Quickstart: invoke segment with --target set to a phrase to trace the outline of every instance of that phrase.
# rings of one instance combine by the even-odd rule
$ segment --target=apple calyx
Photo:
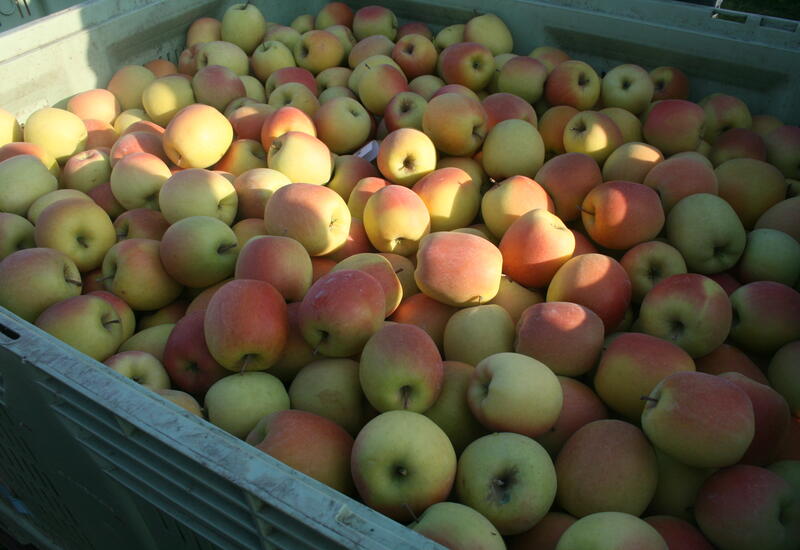
[[[242,365],[239,371],[239,374],[243,374],[246,372],[248,363],[250,360],[254,355],[252,354],[245,354],[242,359]]]
[[[66,278],[65,277],[65,281],[70,284],[77,286],[82,286],[82,282],[74,279]]]
[[[510,490],[515,481],[517,473],[516,466],[509,471],[498,477],[493,478],[491,482],[491,486],[490,490],[491,498],[500,504],[507,504],[510,500]]]
[[[646,407],[649,406],[651,407],[658,403],[658,399],[656,398],[651,397],[647,395],[642,395],[641,397],[640,395],[640,400],[648,402],[645,405]]]
[[[407,385],[403,385],[400,389],[402,407],[404,410],[408,409],[410,399],[412,390],[411,386]]]

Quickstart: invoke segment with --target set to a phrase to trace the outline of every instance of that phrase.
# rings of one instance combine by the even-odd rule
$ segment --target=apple
[[[432,74],[436,67],[438,53],[434,44],[429,38],[418,34],[409,34],[399,39],[392,49],[391,54],[392,59],[398,64],[406,76],[410,80],[422,75]]]
[[[13,142],[21,142],[23,138],[22,128],[14,115],[8,111],[0,108],[0,147]]]
[[[412,190],[418,194],[426,204],[430,215],[432,232],[453,230],[467,225],[472,222],[478,212],[480,205],[480,184],[473,181],[468,173],[458,168],[450,167],[435,170],[423,177],[414,184]]]
[[[110,175],[111,190],[115,198],[125,209],[130,210],[144,208],[159,210],[159,192],[164,184],[169,180],[172,174],[166,163],[157,156],[144,152],[138,152],[127,155],[119,160],[114,166]]]
[[[34,235],[37,246],[53,248],[67,255],[81,271],[88,271],[99,267],[105,254],[116,241],[116,233],[110,218],[103,209],[92,202],[81,198],[72,198],[59,201],[45,208],[38,217]]]
[[[168,338],[175,325],[173,324],[163,324],[144,329],[139,331],[122,343],[118,348],[118,352],[136,350],[150,353],[163,362],[164,349]]]
[[[696,150],[703,135],[705,120],[705,113],[702,107],[692,102],[681,99],[665,99],[655,103],[646,115],[642,130],[645,141],[658,148],[666,157],[684,151],[692,151]]]
[[[388,104],[396,94],[408,91],[407,78],[401,70],[390,64],[381,64],[373,66],[365,64],[366,69],[361,73],[356,92],[360,100],[369,112],[377,116],[383,116]]]
[[[580,206],[589,192],[603,181],[601,170],[597,163],[588,155],[581,153],[566,153],[552,158],[545,162],[535,175],[535,179],[552,199],[555,208],[554,213],[565,222],[577,219],[581,214]]]
[[[624,109],[617,107],[608,107],[598,111],[610,117],[620,130],[623,138],[623,143],[636,142],[642,142],[642,121],[630,112]]]
[[[562,376],[558,377],[563,395],[563,404],[558,419],[551,429],[535,439],[545,448],[552,457],[557,457],[564,445],[578,430],[592,422],[608,418],[608,410],[600,399],[589,387],[574,379]]]
[[[560,267],[553,277],[547,291],[547,301],[570,301],[586,307],[595,312],[602,320],[606,333],[612,333],[622,321],[630,303],[632,291],[630,279],[622,266],[610,256],[596,253],[590,253],[573,257]]]
[[[327,186],[337,192],[346,201],[347,201],[354,186],[362,179],[368,177],[374,177],[378,175],[378,171],[373,164],[360,157],[353,155],[339,155],[334,162],[333,174]]]
[[[662,153],[653,146],[639,142],[627,142],[614,150],[607,158],[603,164],[602,172],[604,181],[621,180],[639,183],[643,183],[646,177],[652,168],[664,160]]]
[[[50,205],[62,200],[69,199],[77,199],[91,202],[93,199],[87,194],[77,190],[71,189],[60,189],[44,194],[33,202],[28,210],[27,219],[35,225],[41,212]]]
[[[204,405],[211,423],[239,438],[244,438],[249,434],[262,418],[271,413],[290,409],[289,397],[282,383],[273,375],[263,372],[243,372],[223,377],[209,388],[205,396]]]
[[[698,492],[705,481],[716,469],[712,468],[699,468],[686,465],[656,448],[656,455],[658,466],[658,482],[655,494],[648,509],[652,513],[663,514],[694,523],[693,505]]]
[[[556,492],[556,473],[551,459],[542,446],[528,437],[514,433],[494,433],[475,440],[459,456],[455,487],[456,496],[461,503],[471,507],[489,519],[501,535],[519,534],[531,528],[545,516],[553,503]]]
[[[687,196],[675,204],[668,214],[665,226],[668,242],[681,252],[690,271],[705,274],[718,273],[734,266],[741,256],[746,244],[746,233],[741,221],[730,204],[718,196],[707,193],[699,193]]]
[[[659,193],[665,213],[669,213],[673,206],[683,198],[693,194],[700,193],[718,194],[718,181],[712,165],[702,156],[695,152],[677,154],[653,166],[644,178],[643,183]]]
[[[292,52],[298,66],[308,70],[315,75],[328,68],[340,65],[346,54],[344,46],[334,34],[326,30],[310,30],[300,35],[300,40],[294,45]]]
[[[390,185],[390,182],[382,178],[376,177],[365,177],[357,182],[350,193],[347,203],[352,217],[358,219],[363,219],[364,208],[368,199],[379,190]]]
[[[148,69],[140,65],[126,65],[117,70],[110,80],[106,88],[114,94],[118,100],[122,111],[142,108],[142,92],[156,77],[154,73]]]
[[[233,100],[246,96],[246,90],[243,82],[237,74],[227,67],[218,65],[209,65],[199,70],[192,78],[192,87],[194,94],[195,102],[210,105],[221,111]]]
[[[28,248],[11,253],[0,261],[0,305],[28,322],[33,322],[47,308],[66,299],[80,295],[82,286],[80,273],[74,262],[64,254],[52,248]]]
[[[689,93],[689,80],[685,73],[679,68],[668,66],[660,66],[650,71],[649,75],[653,81],[654,87],[653,100],[676,99],[687,100]]]
[[[314,28],[319,29],[323,29],[335,25],[340,25],[351,26],[354,18],[354,12],[348,5],[342,2],[334,1],[325,4],[316,15],[315,20]]]
[[[196,58],[197,69],[199,70],[210,65],[219,65],[226,66],[238,75],[246,75],[249,71],[249,60],[247,54],[238,46],[232,42],[221,40],[206,42],[198,46]]]
[[[71,157],[65,165],[60,179],[62,187],[70,189],[75,189],[86,192],[97,186],[109,181],[111,170],[109,154],[105,151],[97,149],[89,149]]]
[[[771,281],[755,281],[737,288],[730,296],[735,322],[731,327],[729,338],[733,343],[747,352],[769,356],[791,341],[800,339],[800,291],[780,283]]]
[[[439,349],[443,351],[443,341],[446,324],[452,315],[457,311],[455,307],[445,304],[419,292],[410,296],[405,297],[401,303],[389,318],[392,322],[411,324],[415,325],[426,331],[436,344]]]
[[[356,100],[348,97],[334,98],[322,105],[316,112],[313,119],[317,130],[317,136],[333,153],[340,154],[350,153],[361,147],[368,139],[371,128],[371,119],[366,109]]]
[[[25,216],[33,203],[40,197],[57,189],[59,182],[38,158],[29,154],[21,154],[0,161],[0,180],[3,181],[3,186],[0,190],[0,212],[10,213]]]
[[[326,90],[333,87],[343,87],[347,88],[350,77],[352,73],[352,70],[346,67],[332,67],[322,71],[317,75],[315,77],[320,94]]]
[[[612,119],[599,111],[590,111],[586,110],[578,113],[569,120],[564,128],[563,140],[565,151],[569,153],[574,152],[587,154],[602,165],[613,151],[623,144],[622,134]]]
[[[498,550],[507,548],[502,538],[491,522],[478,512],[467,506],[452,502],[440,502],[431,506],[413,523],[409,527],[434,541],[450,547],[467,548],[478,547],[490,550]]]
[[[729,344],[722,344],[710,353],[701,357],[696,358],[695,363],[697,371],[706,373],[719,375],[727,372],[736,372],[748,377],[757,382],[764,384],[769,384],[767,377],[758,365],[746,354],[738,348]]]
[[[266,168],[267,164],[267,154],[258,140],[248,139],[237,139],[232,142],[228,150],[223,156],[218,163],[213,166],[214,172],[224,172],[234,177],[254,168]]]
[[[647,186],[630,181],[616,180],[605,182],[594,187],[586,196],[581,206],[581,218],[585,229],[594,242],[607,248],[619,250],[626,250],[640,243],[651,240],[659,235],[664,225],[665,217],[661,202],[657,193]]]
[[[580,110],[591,109],[598,101],[601,91],[601,80],[593,68],[585,62],[576,60],[567,60],[557,65],[550,73],[545,84],[544,96],[548,103],[553,106],[568,105]]]
[[[395,39],[397,32],[398,24],[396,16],[392,11],[385,7],[374,5],[368,5],[357,10],[354,15],[352,23],[353,34],[359,41],[369,36],[380,34],[385,36],[391,40]]]
[[[434,39],[433,32],[427,24],[419,21],[411,21],[399,26],[396,38],[398,41],[404,36],[411,34],[419,34],[431,40]]]
[[[381,65],[390,65],[402,72],[399,66],[392,58],[387,55],[377,54],[366,58],[355,67],[348,80],[348,87],[354,92],[358,94],[361,80],[368,71],[372,70]]]
[[[267,80],[265,86],[265,94],[269,98],[275,90],[282,85],[289,83],[298,83],[304,85],[313,96],[316,97],[318,90],[314,75],[306,69],[298,67],[286,67],[274,71]],[[278,106],[283,106],[292,97],[286,97],[288,93],[282,96],[277,96],[283,98],[283,102]],[[288,89],[293,90],[294,86]]]
[[[800,281],[800,244],[789,235],[781,231],[763,228],[754,230],[747,234],[747,243],[738,265],[738,279],[744,283],[760,280],[771,280],[790,286]]]
[[[338,262],[330,272],[352,269],[361,270],[371,275],[380,283],[383,290],[386,304],[385,311],[385,316],[391,315],[401,302],[403,296],[401,283],[395,272],[394,268],[388,259],[376,253],[368,252],[360,252],[345,257]]]
[[[92,358],[102,361],[114,354],[122,342],[122,327],[120,319],[113,306],[101,297],[90,295],[81,295],[62,300],[48,307],[37,316],[35,323],[37,327]]]
[[[579,518],[600,512],[622,512],[637,516],[643,513],[652,499],[656,489],[658,473],[655,452],[641,430],[628,422],[611,419],[604,419],[588,423],[575,432],[566,442],[559,453],[555,462],[557,478],[557,499],[560,506],[567,512]]]
[[[332,169],[330,151],[325,143],[313,136],[298,131],[289,131],[274,140],[269,147],[268,156],[268,167],[279,171],[286,175],[294,183],[301,182],[305,185],[323,185],[330,180]]]
[[[445,85],[444,81],[439,77],[435,75],[422,75],[412,79],[409,83],[409,90],[422,96],[428,102],[438,90]]]
[[[344,243],[348,235],[351,217],[346,203],[336,192],[326,187],[309,183],[295,183],[281,187],[275,191],[267,204],[264,217],[267,231],[269,235],[287,236],[298,240],[306,249],[311,256],[325,255],[335,250]]]
[[[343,428],[325,417],[309,412],[298,410],[282,410],[268,415],[261,419],[247,436],[247,442],[280,461],[346,495],[355,494],[350,469],[350,456],[354,440]]]
[[[204,333],[204,325],[205,313],[201,311],[195,311],[187,314],[176,323],[169,333],[163,348],[163,364],[175,386],[193,395],[204,395],[211,386],[230,372],[217,362],[208,350]]]
[[[231,124],[224,115],[212,107],[200,104],[194,104],[179,110],[166,127],[163,139],[164,150],[171,161],[181,168],[207,168],[220,160],[230,145],[233,139],[233,130]]]
[[[296,17],[291,23],[291,27],[301,33],[307,32],[314,28],[314,16],[311,14],[301,14]]]
[[[195,93],[191,81],[179,74],[164,76],[153,81],[142,91],[142,104],[145,111],[152,121],[161,126],[166,126],[181,109],[195,103]],[[224,82],[225,75],[209,75],[205,80]],[[242,82],[236,82],[238,88],[244,96]],[[235,95],[232,97],[240,97]]]
[[[383,323],[385,310],[385,300],[383,290],[379,282],[369,274],[358,270],[342,270],[328,273],[313,283],[301,302],[299,313],[299,326],[305,340],[311,345],[315,352],[319,352],[329,357],[347,357],[359,353],[372,335],[380,329]]]
[[[501,352],[486,357],[477,364],[468,389],[467,398],[470,408],[477,419],[490,430],[516,433],[534,437],[541,435],[551,428],[557,420],[563,404],[563,394],[556,375],[543,363],[528,356],[511,352]]]
[[[166,59],[160,58],[156,58],[142,65],[152,71],[156,77],[166,76],[168,74],[174,74],[178,72],[176,64]]]
[[[798,159],[797,148],[800,143],[800,126],[783,125],[778,127],[763,136],[767,149],[767,157],[768,161],[779,169],[787,178],[800,179],[800,169],[797,168]]]
[[[98,148],[111,148],[119,136],[119,135],[112,125],[101,121],[89,119],[83,121],[87,131],[87,135],[86,150]]]
[[[495,69],[494,59],[491,50],[482,44],[475,42],[466,41],[456,43],[445,48],[440,53],[437,64],[438,73],[446,84],[460,84],[474,91],[481,90],[487,86]]]
[[[176,300],[182,291],[182,286],[167,274],[159,256],[160,245],[159,241],[149,239],[131,238],[120,242],[111,247],[103,259],[103,283],[106,289],[123,299],[132,309],[140,311],[149,311],[162,308]]]
[[[562,50],[551,46],[538,46],[532,50],[529,56],[542,62],[548,70],[548,74],[559,64],[570,59],[570,56]]]
[[[286,105],[277,109],[263,122],[259,136],[262,145],[265,151],[269,152],[275,139],[291,131],[300,132],[316,137],[317,135],[317,130],[313,119],[303,111],[290,105]]]
[[[606,405],[630,421],[638,422],[645,406],[641,396],[648,395],[663,378],[675,372],[695,371],[695,364],[690,355],[677,345],[657,337],[638,333],[621,333],[604,350],[594,376],[594,389]]]
[[[678,372],[670,375],[660,381],[647,398],[641,420],[643,430],[654,446],[684,464],[700,468],[713,468],[729,466],[737,463],[743,456],[753,439],[755,426],[753,407],[746,392],[733,383],[721,377],[698,372]]]
[[[739,128],[732,128],[719,135],[710,149],[709,157],[715,167],[729,160],[736,158],[749,158],[761,161],[767,161],[767,153],[766,146],[762,137],[757,133],[749,129]]]
[[[189,27],[186,34],[186,39],[187,47],[204,42],[208,42],[221,39],[221,21],[210,17],[202,17],[193,21]]]
[[[501,306],[494,304],[489,304],[464,308],[454,313],[449,319],[445,328],[443,339],[444,356],[450,361],[456,361],[476,365],[485,358],[496,353],[509,352],[513,350],[514,334],[514,323],[509,313]]]
[[[168,274],[179,283],[192,288],[205,288],[226,278],[233,274],[236,260],[239,252],[238,241],[235,234],[229,226],[217,218],[206,216],[192,216],[180,220],[172,224],[163,235],[159,248],[161,261]]]
[[[235,278],[240,279],[253,279],[268,282],[278,290],[287,302],[301,301],[311,284],[312,270],[310,257],[304,247],[297,241],[288,237],[278,236],[263,236],[253,238],[244,245],[236,261]]]
[[[685,350],[693,357],[701,357],[711,352],[724,342],[731,328],[732,321],[731,302],[722,287],[708,277],[694,273],[672,275],[655,284],[642,300],[638,322],[638,328],[645,333],[673,342]]]
[[[366,398],[377,411],[404,410],[423,413],[433,405],[440,393],[444,374],[441,356],[434,342],[424,330],[411,324],[388,323],[369,337],[361,352],[359,367],[359,379]]]
[[[648,72],[640,66],[632,64],[624,64],[613,68],[603,76],[601,88],[601,101],[607,107],[617,107],[625,109],[635,115],[639,115],[647,109],[653,97],[655,85],[653,80]]]
[[[566,152],[563,139],[565,129],[567,124],[573,117],[579,113],[577,109],[568,105],[558,105],[550,108],[541,115],[538,125],[539,130],[543,140],[548,158],[551,159]]]
[[[686,264],[682,255],[676,248],[665,242],[654,240],[640,243],[630,248],[620,259],[620,263],[628,274],[632,284],[632,298],[635,303],[639,303],[655,285],[664,279],[672,275],[687,273]]]
[[[348,62],[349,68],[354,69],[367,59],[376,56],[391,57],[396,43],[383,35],[371,35],[358,41],[353,46],[348,55]],[[401,68],[398,64],[396,68]]]
[[[786,344],[776,351],[770,360],[767,372],[770,386],[784,397],[788,403],[792,415],[796,417],[800,416],[800,387],[797,376],[798,364],[797,359],[800,354],[800,342],[794,341]]]
[[[25,218],[16,214],[4,212],[0,212],[0,262],[6,257],[17,251],[29,248],[35,247],[34,234],[34,225]]]
[[[620,550],[624,548],[639,548],[651,550],[668,550],[668,545],[656,529],[640,518],[628,513],[612,511],[594,513],[579,519],[565,530],[554,550],[570,550],[574,548],[584,548],[591,544],[594,550]]]
[[[504,120],[515,118],[528,121],[535,127],[537,126],[537,116],[532,106],[520,97],[510,93],[492,93],[481,102],[487,114],[487,132],[491,130],[496,124]]]
[[[543,140],[537,129],[526,121],[515,119],[509,119],[498,123],[487,133],[482,152],[482,161],[485,171],[492,179],[499,180],[519,175],[533,178],[544,162],[545,150]]]
[[[192,414],[201,418],[204,418],[203,409],[194,397],[183,391],[170,389],[158,389],[154,392],[169,401]]]
[[[476,42],[488,47],[494,57],[504,53],[510,53],[513,48],[513,39],[510,31],[501,18],[494,14],[490,13],[486,13],[472,18],[465,24],[463,40],[466,42]]]
[[[293,408],[317,414],[335,422],[353,436],[357,435],[366,422],[365,398],[359,382],[359,364],[351,359],[332,359],[325,358],[315,360],[303,367],[293,379],[289,388],[290,400]]]
[[[220,36],[222,40],[233,43],[242,49],[246,54],[250,55],[262,39],[266,31],[266,21],[260,9],[255,5],[248,2],[230,5],[225,12],[221,21]]]
[[[13,142],[0,147],[0,162],[7,160],[12,157],[23,155],[31,155],[39,159],[42,164],[46,167],[53,176],[59,177],[61,172],[61,167],[52,154],[48,153],[43,147],[32,143],[20,142]]]
[[[160,135],[150,131],[133,131],[134,125],[131,125],[132,132],[123,133],[110,149],[109,154],[110,167],[112,168],[123,158],[129,155],[142,152],[151,154],[157,157],[164,162],[170,162],[164,151],[163,144],[163,131]],[[104,181],[108,181],[107,177]]]
[[[458,307],[477,305],[490,301],[497,294],[500,284],[502,264],[502,255],[495,245],[483,238],[465,233],[447,232],[438,232],[425,237],[421,240],[417,254],[417,266],[414,274],[417,285],[422,292],[433,298],[446,304]]]
[[[427,100],[420,95],[411,91],[406,91],[398,94],[388,103],[384,112],[384,119],[388,131],[391,132],[401,128],[412,128],[418,130],[422,130],[422,122],[425,111],[427,107]]]
[[[750,230],[761,215],[768,209],[786,198],[786,183],[783,174],[774,166],[766,162],[747,158],[739,158],[726,161],[715,169],[715,173],[718,183],[718,192],[720,197],[730,204],[742,222],[745,229]],[[759,181],[758,185],[752,185],[752,181]]]
[[[453,24],[442,28],[436,35],[434,39],[434,43],[440,52],[450,46],[457,43],[463,42],[465,28],[465,24]]]
[[[69,99],[67,103],[67,110],[76,115],[82,120],[97,120],[108,124],[112,123],[119,114],[121,110],[119,102],[113,93],[105,89],[93,89],[76,94]]]
[[[516,56],[503,64],[502,68],[498,68],[496,87],[498,93],[510,93],[519,97],[531,105],[539,100],[542,95],[544,87],[548,74],[546,66],[539,60],[525,56]]]
[[[377,165],[383,176],[393,183],[403,186],[410,187],[424,176],[432,172],[436,166],[436,151],[433,141],[424,133],[418,130],[410,128],[402,128],[392,132],[382,141],[378,152]]]
[[[796,241],[800,242],[800,223],[798,223],[798,212],[800,212],[800,196],[794,196],[786,199],[772,206],[760,216],[754,227],[755,229],[768,228],[779,230],[793,237]]]
[[[236,216],[238,201],[236,190],[229,180],[219,174],[206,169],[194,168],[179,171],[170,177],[163,183],[158,194],[158,205],[166,220],[172,224],[183,219],[196,216],[205,216],[217,218],[227,225],[231,224]]]
[[[777,474],[764,468],[740,464],[717,472],[708,479],[699,492],[694,506],[697,523],[704,535],[718,548],[762,548],[787,549],[793,547],[800,534],[800,521],[797,516],[798,498],[789,483]]]
[[[364,226],[369,240],[376,249],[382,252],[391,252],[406,256],[416,252],[422,238],[430,232],[430,215],[423,200],[409,188],[398,185],[389,185],[379,190],[369,197],[364,208],[363,217]],[[395,132],[418,132],[410,129],[402,129]]]
[[[149,353],[141,351],[127,351],[114,354],[102,362],[116,372],[152,390],[170,389],[170,380],[164,367],[156,357]]]
[[[397,521],[409,521],[431,505],[445,500],[450,492],[456,475],[456,456],[452,445],[444,432],[431,420],[419,413],[402,410],[394,410],[380,414],[368,422],[356,437],[351,456],[351,468],[355,485],[359,495],[368,506]]]
[[[720,93],[712,93],[701,100],[699,104],[705,111],[705,120],[703,136],[704,140],[713,145],[718,136],[731,128],[749,128],[752,123],[752,117],[746,104],[737,97]]]

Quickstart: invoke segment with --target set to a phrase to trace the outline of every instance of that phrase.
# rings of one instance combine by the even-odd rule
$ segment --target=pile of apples
[[[689,102],[689,80],[679,68],[620,65],[603,73],[549,45],[515,56],[512,36],[502,19],[487,13],[436,32],[417,21],[400,26],[389,8],[331,3],[284,26],[270,21],[251,3],[230,5],[221,21],[204,17],[192,23],[178,65],[162,59],[120,68],[105,88],[76,93],[62,108],[40,108],[21,126],[13,114],[0,110],[0,306],[298,470],[453,549],[797,549],[800,539],[800,291],[800,128],[766,114],[752,115],[743,100],[720,92]]]

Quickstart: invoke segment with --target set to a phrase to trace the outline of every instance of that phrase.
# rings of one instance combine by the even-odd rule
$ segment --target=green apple
[[[273,375],[263,372],[242,372],[221,378],[209,388],[205,396],[204,405],[210,422],[237,437],[245,438],[262,418],[275,412],[290,409],[289,397],[281,381]]]
[[[150,353],[142,351],[127,351],[117,353],[104,361],[111,369],[128,378],[150,389],[161,390],[170,388],[170,380],[166,371],[160,361]]]
[[[747,283],[760,280],[766,280],[779,282],[789,286],[793,286],[800,281],[800,243],[786,233],[773,229],[762,228],[753,230],[747,234],[747,242],[738,265],[738,279],[743,283]]]
[[[395,410],[380,414],[365,425],[356,437],[351,456],[352,476],[359,494],[368,506],[397,521],[407,522],[435,503],[444,501],[450,493],[456,474],[456,456],[452,445],[446,435],[433,421],[418,413],[400,410]]]
[[[250,55],[262,39],[266,31],[267,24],[263,14],[257,6],[249,2],[237,3],[230,6],[225,12],[221,21],[220,36],[222,40],[233,43],[242,49],[246,54]]]
[[[580,519],[567,529],[559,540],[555,550],[581,550],[585,549],[600,550],[624,550],[628,548],[634,548],[652,550],[669,550],[665,541],[656,529],[643,520],[631,514],[621,512],[610,511],[595,513]]]
[[[230,227],[218,218],[206,216],[192,216],[178,221],[167,229],[160,243],[160,258],[167,273],[180,284],[195,288],[204,288],[233,275],[239,251],[236,235]]]
[[[472,442],[459,457],[455,491],[459,502],[471,507],[489,519],[501,535],[512,535],[521,533],[533,527],[548,512],[556,496],[556,472],[551,459],[546,450],[534,440],[523,435],[512,433],[495,433],[480,438]]]
[[[172,224],[182,219],[194,216],[206,216],[218,218],[226,224],[231,225],[236,216],[238,203],[238,196],[232,183],[222,175],[205,169],[197,168],[183,170],[176,173],[164,182],[158,193],[158,201],[159,207],[166,220]]]
[[[25,218],[17,214],[6,212],[0,212],[0,261],[15,252],[20,250],[35,247],[34,234],[34,225]]]
[[[506,546],[493,524],[484,516],[475,510],[465,505],[453,502],[440,502],[431,506],[413,523],[409,527],[427,537],[449,548],[493,550],[505,550]]]
[[[118,352],[130,351],[134,350],[147,352],[151,354],[161,361],[167,341],[175,325],[167,323],[150,327],[139,331],[134,334],[120,345]]]
[[[514,324],[508,312],[502,307],[498,305],[487,304],[460,309],[448,320],[444,334],[444,355],[448,361],[458,361],[473,365],[477,365],[485,358],[496,353],[513,351],[515,332]]]
[[[23,154],[14,156],[0,162],[0,181],[4,182],[0,190],[0,212],[12,213],[25,217],[32,203],[41,196],[58,188],[58,180],[45,166],[40,159],[32,155]]]

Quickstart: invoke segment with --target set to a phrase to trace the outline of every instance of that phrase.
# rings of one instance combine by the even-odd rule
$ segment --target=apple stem
[[[70,284],[77,286],[82,286],[82,282],[78,280],[66,278],[65,281]]]
[[[398,274],[404,271],[405,270],[401,267],[399,268],[394,271],[396,273],[394,274]]]
[[[594,212],[589,211],[585,209],[580,205],[578,205],[578,209],[583,213],[590,215],[594,215]]]
[[[408,409],[409,402],[411,390],[410,386],[406,385],[400,388],[401,394],[403,409]]]
[[[223,254],[229,250],[236,248],[237,244],[238,243],[228,243],[230,244],[221,245],[217,250],[218,254]]]
[[[651,396],[649,396],[644,395],[640,397],[640,400],[653,402],[656,403],[658,402],[658,399],[650,397]]]
[[[102,277],[95,279],[95,281],[100,283],[104,282],[108,280],[112,280],[114,277],[114,275],[107,275],[109,276]]]
[[[414,521],[418,521],[418,518],[411,508],[408,504],[404,502],[403,505],[407,510],[412,517]]]
[[[106,321],[102,323],[104,327],[105,326],[108,326],[112,324],[119,323],[121,324],[121,320],[117,319],[113,319],[113,320]]]
[[[242,360],[242,365],[239,373],[242,374],[247,370],[247,366],[249,361],[252,356],[251,354],[245,354],[243,362]]]

